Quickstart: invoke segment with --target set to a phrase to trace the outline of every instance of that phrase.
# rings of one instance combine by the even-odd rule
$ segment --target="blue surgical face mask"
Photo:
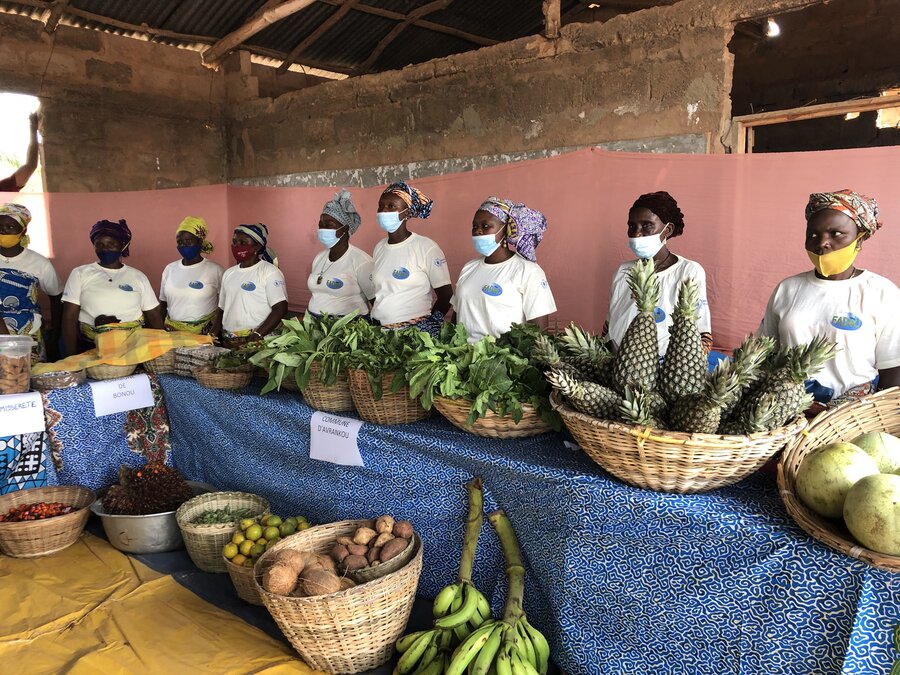
[[[392,233],[399,229],[403,222],[403,221],[400,217],[400,212],[378,212],[376,215],[378,223],[381,229],[388,233]]]
[[[182,246],[176,246],[179,253],[184,260],[192,260],[196,258],[201,252],[201,246],[199,243],[198,245]]]
[[[121,257],[122,253],[119,251],[114,251],[104,250],[102,251],[97,251],[96,253],[100,263],[104,265],[112,264],[118,261]]]
[[[645,259],[653,258],[661,249],[665,245],[660,233],[641,237],[629,237],[628,242],[629,247],[638,258]]]
[[[492,234],[486,234],[482,235],[473,235],[472,237],[473,245],[477,253],[485,257],[489,256],[500,246],[500,242],[496,241],[496,235]]]
[[[326,248],[329,249],[336,245],[341,237],[336,233],[343,228],[331,229],[323,228],[319,228],[317,234],[319,242]]]

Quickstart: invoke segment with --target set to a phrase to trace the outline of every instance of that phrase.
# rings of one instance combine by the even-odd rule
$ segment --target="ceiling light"
[[[772,17],[768,17],[766,21],[765,31],[765,35],[771,38],[776,37],[780,35],[781,31],[779,24]]]
[[[846,114],[845,114],[844,118],[847,122],[848,121],[858,118],[860,113],[858,112],[850,112]]]

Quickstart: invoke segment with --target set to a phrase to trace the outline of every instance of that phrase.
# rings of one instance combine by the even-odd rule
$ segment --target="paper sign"
[[[95,416],[99,417],[126,411],[154,406],[154,400],[148,376],[145,373],[128,377],[110,380],[91,382]]]
[[[317,411],[313,413],[310,424],[310,458],[342,465],[353,466],[364,466],[358,447],[358,434],[363,422],[353,419]]]
[[[0,396],[0,436],[10,436],[29,433],[41,432],[45,430],[44,409],[40,393],[36,392],[4,395]]]

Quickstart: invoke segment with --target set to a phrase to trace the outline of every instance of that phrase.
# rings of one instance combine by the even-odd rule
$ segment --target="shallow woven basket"
[[[31,376],[31,387],[35,390],[43,392],[59,389],[76,387],[85,383],[86,379],[86,374],[84,370],[78,370],[74,371],[57,371]]]
[[[164,354],[156,358],[150,360],[143,363],[143,367],[147,371],[158,375],[175,373],[175,350],[171,349]]]
[[[137,368],[137,364],[129,365],[116,365],[103,364],[95,366],[86,367],[87,377],[94,380],[104,380],[115,379],[130,376]]]
[[[532,405],[522,403],[523,415],[517,424],[510,415],[501,417],[491,410],[487,410],[485,415],[478,418],[470,427],[466,422],[471,410],[472,401],[465,399],[453,399],[439,396],[434,398],[433,405],[447,420],[460,429],[478,436],[497,438],[525,438],[552,431],[543,421]]]
[[[382,376],[382,386],[383,394],[381,399],[376,400],[366,371],[351,368],[348,372],[350,393],[354,404],[361,418],[368,422],[385,425],[393,425],[413,422],[423,419],[429,415],[421,405],[417,399],[410,399],[408,386],[403,386],[398,392],[394,393],[390,389],[395,373],[388,373]]]
[[[894,387],[863,398],[859,401],[845,404],[821,414],[814,419],[806,434],[800,435],[788,445],[779,462],[777,478],[781,497],[789,514],[803,530],[829,547],[879,568],[900,573],[900,557],[877,552],[866,548],[858,544],[841,521],[825,518],[808,509],[795,495],[795,478],[803,459],[816,448],[839,441],[850,441],[867,432],[882,431],[895,435],[900,434],[900,388]]]
[[[0,522],[0,552],[11,557],[29,558],[47,555],[63,550],[75,542],[79,537],[90,515],[89,508],[96,498],[95,492],[80,486],[56,486],[27,489],[16,491],[0,496],[0,513],[4,514],[14,507],[41,502],[58,502],[75,507],[77,510],[67,514],[42,520],[18,522]]]
[[[331,385],[324,384],[319,380],[320,364],[314,361],[310,368],[310,381],[302,393],[304,398],[309,406],[317,410],[336,413],[353,411],[355,407],[353,398],[351,394],[349,380],[347,372],[343,371],[339,374],[335,383]]]
[[[175,355],[174,374],[187,377],[193,377],[196,370],[202,367],[214,364],[218,357],[231,352],[227,348],[210,345],[205,345],[198,347],[182,347],[174,349]]]
[[[229,523],[205,525],[193,524],[191,520],[207,511],[225,508],[227,506],[233,510],[244,508],[254,509],[255,517],[269,513],[269,504],[267,500],[255,494],[240,492],[212,492],[195,497],[182,504],[176,512],[176,521],[181,531],[187,551],[195,565],[203,571],[212,572],[226,572],[225,559],[222,553],[223,546],[230,540],[238,525],[237,521]]]
[[[224,389],[239,389],[249,385],[253,376],[253,365],[245,365],[237,368],[225,370],[217,370],[210,366],[206,366],[199,369],[194,372],[194,376],[200,385],[207,388]]]
[[[370,566],[348,572],[347,575],[354,581],[360,584],[370,582],[394,572],[405,566],[412,558],[421,547],[421,540],[417,533],[414,532],[413,536],[405,549],[395,557],[388,561],[374,566]],[[371,521],[367,526],[374,529],[375,521]]]
[[[255,567],[255,580],[264,604],[288,640],[311,668],[331,673],[355,673],[374,669],[386,662],[392,655],[395,641],[403,634],[411,612],[422,568],[422,548],[420,544],[409,563],[394,573],[337,593],[310,597],[295,597],[276,595],[261,588],[260,574],[267,560],[279,550],[285,548],[323,553],[329,550],[338,536],[352,536],[357,528],[372,521],[343,521],[309,528],[282,540],[262,555]]]
[[[263,606],[263,602],[258,589],[254,580],[254,568],[235,564],[223,556],[222,557],[224,564],[238,596],[244,601],[254,605]]]
[[[586,454],[604,469],[624,482],[642,488],[658,491],[678,493],[698,493],[734,484],[757,470],[807,427],[806,418],[799,417],[786,427],[744,436],[699,434],[660,430],[597,419],[577,412],[562,401],[556,391],[550,398],[551,405],[560,413],[565,424]]]

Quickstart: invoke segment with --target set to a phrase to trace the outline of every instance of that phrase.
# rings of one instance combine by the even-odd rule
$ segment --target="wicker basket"
[[[207,388],[224,389],[239,389],[249,385],[253,376],[253,367],[251,364],[232,369],[226,369],[218,370],[211,366],[205,366],[195,371],[194,375],[200,385]]]
[[[866,432],[883,431],[895,435],[900,434],[900,388],[895,387],[866,397],[858,401],[845,404],[817,416],[810,426],[807,433],[797,437],[786,448],[778,465],[777,480],[782,499],[788,512],[797,524],[810,535],[832,548],[876,567],[900,573],[900,557],[881,553],[863,547],[856,542],[841,521],[825,518],[808,509],[795,495],[795,478],[803,459],[814,449],[837,441],[850,441]]]
[[[86,374],[84,370],[78,370],[76,371],[57,371],[31,376],[31,386],[34,390],[42,392],[47,392],[52,390],[77,387],[85,383],[86,379]]]
[[[349,385],[352,400],[361,418],[368,422],[385,425],[393,425],[414,422],[425,418],[429,414],[421,405],[418,400],[410,398],[408,386],[403,386],[398,392],[394,393],[390,389],[395,373],[389,373],[382,376],[382,388],[383,394],[380,400],[375,399],[367,373],[358,369],[352,369],[348,371]]]
[[[472,401],[465,399],[453,399],[439,396],[434,398],[433,405],[447,420],[460,429],[478,436],[497,438],[522,438],[529,437],[552,431],[543,421],[534,408],[528,404],[522,404],[523,416],[517,424],[510,415],[501,417],[491,410],[487,410],[485,415],[477,419],[472,426],[467,425],[467,419],[471,411]]]
[[[395,572],[406,565],[411,560],[413,556],[421,547],[421,540],[417,533],[414,533],[412,538],[407,546],[400,554],[388,561],[374,566],[370,566],[348,572],[347,575],[354,581],[361,584],[370,582]],[[369,526],[374,529],[375,521],[371,521]]]
[[[354,400],[351,394],[348,375],[345,370],[339,374],[335,383],[331,385],[325,385],[319,380],[320,364],[314,361],[310,368],[310,380],[303,392],[304,398],[309,406],[317,410],[336,413],[352,411],[355,409]]]
[[[175,350],[171,349],[159,357],[144,362],[142,365],[147,372],[153,373],[158,375],[175,373]]]
[[[263,606],[263,602],[258,589],[254,580],[254,568],[235,564],[223,556],[224,564],[233,584],[238,596],[244,601],[254,605]]]
[[[560,413],[565,424],[585,453],[604,469],[626,483],[642,488],[658,491],[680,493],[703,492],[736,483],[754,472],[804,430],[807,425],[805,418],[798,418],[786,427],[744,436],[700,434],[658,430],[597,419],[572,410],[555,391],[550,398],[551,405]]]
[[[108,380],[126,377],[132,375],[137,368],[137,364],[129,365],[116,365],[103,364],[95,366],[86,367],[87,377],[94,380]]]
[[[78,486],[56,486],[27,489],[16,491],[0,496],[0,513],[4,514],[14,507],[41,502],[60,502],[74,507],[78,509],[68,514],[42,520],[18,522],[0,522],[0,552],[11,557],[29,558],[47,555],[63,550],[75,542],[79,537],[90,515],[89,507],[97,497],[90,489]]]
[[[403,634],[411,612],[422,568],[422,549],[420,545],[409,563],[394,573],[338,593],[309,597],[295,597],[276,595],[262,589],[259,576],[267,559],[282,548],[325,553],[331,548],[337,536],[352,535],[358,527],[372,521],[344,521],[310,528],[282,540],[262,555],[255,568],[255,580],[264,604],[288,640],[311,668],[331,673],[357,673],[377,668],[391,658],[395,641]]]
[[[187,377],[193,377],[196,370],[205,366],[212,365],[220,356],[231,351],[227,348],[208,345],[197,347],[183,347],[174,349],[175,355],[174,374]]]
[[[213,492],[194,497],[180,506],[176,512],[176,521],[181,531],[185,546],[194,564],[203,571],[212,572],[226,572],[225,559],[222,554],[223,547],[231,539],[238,524],[237,522],[207,525],[193,524],[191,520],[207,511],[228,507],[232,509],[251,508],[255,513],[254,518],[269,513],[269,502],[263,498],[253,494],[241,492]]]

